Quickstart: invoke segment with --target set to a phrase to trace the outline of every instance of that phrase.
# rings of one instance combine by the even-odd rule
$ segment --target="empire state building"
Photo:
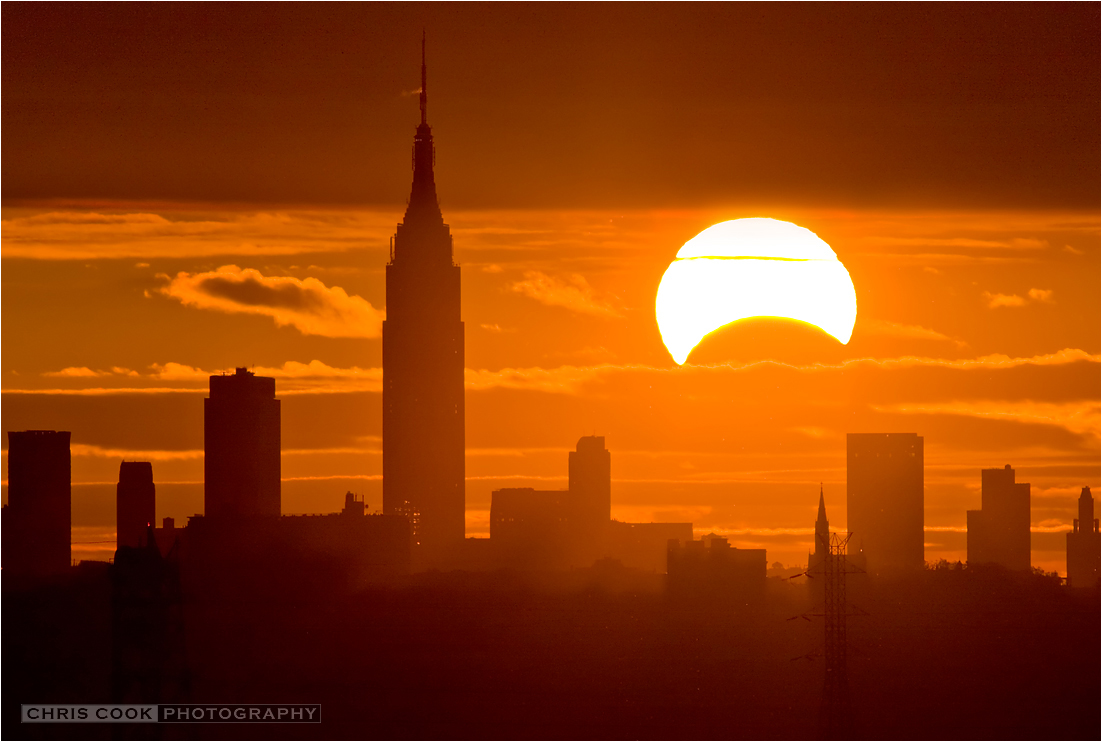
[[[465,534],[464,325],[460,317],[460,267],[453,262],[452,237],[438,205],[433,172],[435,153],[431,130],[427,122],[427,86],[423,39],[420,102],[421,120],[414,137],[412,190],[402,223],[398,224],[386,270],[386,314],[382,336],[383,372],[383,512],[404,515],[410,519],[415,543],[425,555],[439,554],[463,542]]]

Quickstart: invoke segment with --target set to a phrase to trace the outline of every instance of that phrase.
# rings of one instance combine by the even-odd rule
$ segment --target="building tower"
[[[1015,472],[1008,463],[1004,468],[985,469],[981,471],[981,511],[967,511],[967,560],[970,565],[995,564],[1014,570],[1029,571],[1031,566],[1030,553],[1030,483],[1015,483]]]
[[[579,439],[575,451],[568,454],[568,487],[570,492],[576,495],[584,520],[597,524],[607,524],[611,519],[611,468],[610,453],[605,447],[605,440],[603,436],[587,436]]]
[[[427,552],[437,554],[463,541],[465,535],[464,384],[464,326],[460,316],[460,267],[453,262],[451,231],[442,218],[434,182],[434,148],[431,129],[427,122],[427,81],[423,38],[420,102],[421,119],[414,138],[412,190],[403,221],[398,225],[386,271],[386,314],[382,336],[383,374],[383,512],[402,515],[410,519],[414,542]]]
[[[217,520],[264,517],[278,518],[281,512],[280,403],[275,397],[275,378],[256,376],[244,368],[237,368],[233,375],[210,376],[210,397],[204,400],[204,462],[205,484],[204,509],[206,518]]]
[[[1067,582],[1069,587],[1078,588],[1098,587],[1100,583],[1100,566],[1102,541],[1100,537],[1099,519],[1094,518],[1094,500],[1089,487],[1083,487],[1078,503],[1079,517],[1074,520],[1072,531],[1067,534]]]
[[[873,575],[920,569],[924,566],[923,438],[913,433],[881,434],[851,434],[847,435],[847,508],[848,530],[852,535],[851,546],[856,546],[866,561],[865,571]]]
[[[126,546],[137,548],[147,545],[145,541],[148,529],[155,524],[155,487],[151,462],[124,462],[120,464],[119,479],[117,487],[116,511],[117,549]]]
[[[809,554],[808,561],[807,573],[811,578],[809,585],[817,600],[822,600],[824,596],[825,580],[816,578],[826,577],[827,569],[826,561],[829,555],[830,533],[826,511],[823,490],[821,484],[817,518],[815,525],[815,534],[814,551]]]
[[[8,467],[8,505],[4,510],[3,565],[8,574],[22,574],[37,577],[62,573],[70,566],[71,490],[71,476],[70,431],[31,430],[19,432],[9,432]]]

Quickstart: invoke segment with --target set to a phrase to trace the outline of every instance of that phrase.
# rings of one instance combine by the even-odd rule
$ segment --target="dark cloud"
[[[280,308],[312,313],[321,313],[326,307],[326,303],[316,291],[310,291],[297,284],[268,285],[256,277],[249,277],[239,281],[216,277],[211,277],[196,283],[196,289],[213,297],[223,298],[246,306]]]
[[[120,198],[303,203],[401,203],[409,185],[408,151],[417,104],[401,94],[416,86],[420,30],[429,30],[429,117],[437,130],[441,192],[452,206],[678,205],[729,202],[778,202],[1098,206],[1099,8],[1097,4],[661,4],[248,6],[8,3],[3,11],[4,199]]]
[[[159,291],[189,306],[230,313],[245,313],[269,316],[280,326],[292,326],[304,334],[331,337],[372,338],[379,337],[384,313],[359,296],[351,296],[339,286],[327,286],[316,278],[299,279],[291,276],[266,276],[254,269],[242,269],[236,266],[223,266],[216,271],[194,274],[180,272]]]

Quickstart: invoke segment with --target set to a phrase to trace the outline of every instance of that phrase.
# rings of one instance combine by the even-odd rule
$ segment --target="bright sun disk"
[[[856,295],[850,275],[828,244],[808,229],[786,222],[768,218],[745,218],[715,224],[685,243],[663,276],[656,297],[656,316],[663,341],[679,366],[706,335],[731,323],[752,317],[781,317],[813,324],[845,345],[850,339],[856,318]]]

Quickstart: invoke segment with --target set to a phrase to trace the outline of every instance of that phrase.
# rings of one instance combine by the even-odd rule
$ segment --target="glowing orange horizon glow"
[[[710,333],[739,320],[755,317],[778,317],[812,324],[847,345],[856,320],[856,294],[850,275],[829,245],[810,230],[788,222],[767,218],[744,218],[714,224],[685,243],[662,277],[656,297],[656,317],[664,344],[678,365],[683,365],[694,348]]]

